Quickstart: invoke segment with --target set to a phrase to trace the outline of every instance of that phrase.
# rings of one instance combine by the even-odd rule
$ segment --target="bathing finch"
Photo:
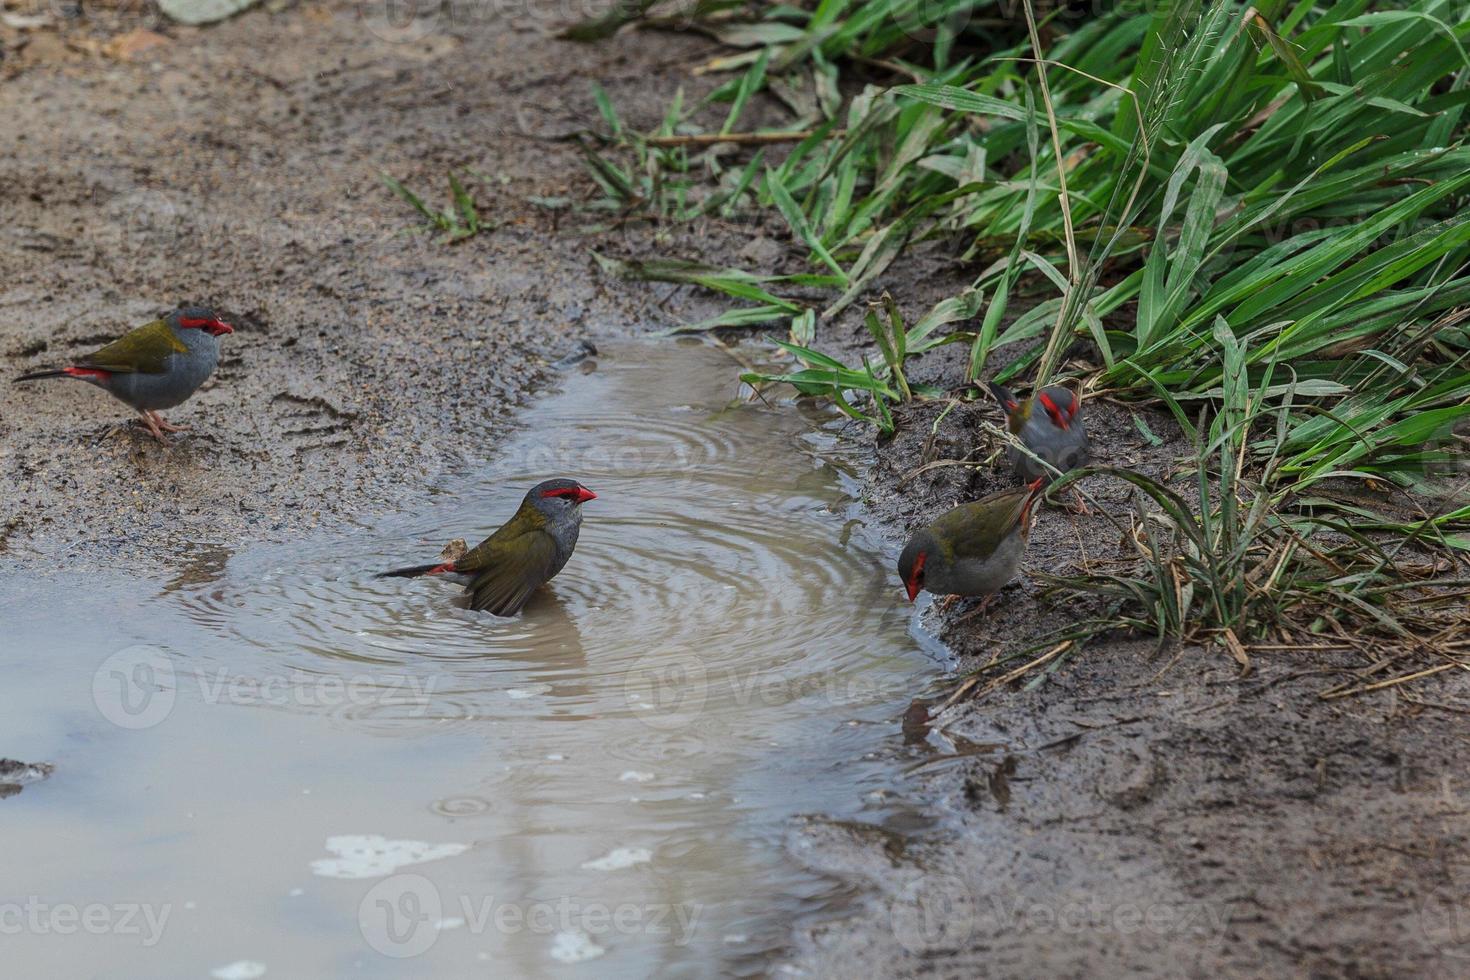
[[[376,578],[445,575],[465,584],[472,608],[510,617],[520,611],[535,590],[556,575],[568,561],[576,545],[582,519],[581,505],[598,496],[573,479],[553,479],[538,484],[527,493],[515,515],[487,538],[458,558],[382,572]]]

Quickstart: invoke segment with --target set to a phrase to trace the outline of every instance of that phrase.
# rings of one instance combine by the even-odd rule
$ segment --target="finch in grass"
[[[472,609],[488,611],[497,616],[512,616],[521,609],[536,589],[559,573],[573,553],[582,521],[582,504],[598,495],[572,479],[553,479],[538,484],[527,493],[514,516],[482,542],[457,558],[382,572],[376,578],[445,575],[465,584]]]
[[[1027,486],[999,492],[955,507],[913,534],[898,560],[898,572],[911,602],[922,589],[936,595],[985,596],[987,601],[1016,576],[1025,549],[1033,507],[1042,492],[1043,482],[1039,477]]]
[[[1019,399],[1004,387],[992,382],[988,388],[1006,413],[1008,430],[1035,455],[1063,472],[1085,465],[1090,457],[1090,446],[1080,410],[1080,402],[1071,390],[1061,386],[1046,386],[1029,398]],[[1009,451],[1010,461],[1023,480],[1029,482],[1040,477],[1050,483],[1055,475],[1012,446]]]
[[[219,319],[211,309],[187,306],[133,330],[99,350],[64,367],[25,374],[15,379],[16,383],[55,378],[75,379],[100,387],[138,412],[156,440],[166,442],[165,432],[186,431],[165,421],[158,411],[176,407],[188,399],[212,374],[219,360],[219,336],[233,332],[233,327]]]

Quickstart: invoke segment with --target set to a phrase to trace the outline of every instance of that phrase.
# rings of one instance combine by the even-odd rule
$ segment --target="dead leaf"
[[[32,15],[25,15],[8,12],[0,12],[0,22],[6,26],[18,30],[31,30],[48,26],[53,22],[53,17],[48,13],[44,13]]]
[[[120,61],[131,61],[144,52],[171,43],[169,38],[156,32],[141,27],[112,38],[102,48],[102,54]]]
[[[1250,674],[1253,668],[1252,663],[1245,649],[1231,628],[1226,628],[1224,632],[1224,638],[1226,646],[1232,657],[1241,668],[1240,677],[1244,678]]]

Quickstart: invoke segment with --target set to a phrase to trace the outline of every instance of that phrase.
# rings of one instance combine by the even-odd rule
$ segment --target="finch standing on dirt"
[[[1016,575],[1025,549],[1033,507],[1042,492],[1043,482],[1039,477],[1028,486],[999,492],[955,507],[913,534],[898,560],[898,572],[911,602],[921,590],[937,595],[986,596],[985,606]]]
[[[103,389],[138,412],[154,437],[161,443],[166,442],[165,432],[187,431],[164,420],[158,412],[180,406],[213,374],[219,360],[219,337],[233,332],[233,327],[219,319],[212,310],[201,307],[185,307],[131,331],[115,341],[65,367],[28,373],[15,379],[16,383],[55,378],[78,379]]]

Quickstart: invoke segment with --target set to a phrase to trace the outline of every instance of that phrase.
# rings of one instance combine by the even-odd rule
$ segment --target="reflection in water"
[[[262,902],[289,881],[312,894],[311,926],[286,928],[283,909],[236,917],[242,951],[267,962],[272,951],[298,965],[280,975],[398,975],[393,957],[413,946],[417,975],[543,975],[647,976],[766,972],[796,919],[829,910],[846,890],[791,863],[780,844],[795,814],[826,811],[879,822],[902,814],[886,793],[894,767],[877,757],[912,695],[937,666],[915,647],[900,591],[862,531],[844,523],[846,474],[832,434],[792,413],[730,402],[731,362],[710,347],[627,344],[605,351],[596,371],[567,377],[567,390],[527,413],[525,429],[483,473],[444,473],[425,511],[389,518],[345,538],[323,535],[224,554],[209,549],[140,610],[144,640],[189,633],[190,646],[171,651],[185,708],[151,750],[168,758],[183,738],[231,758],[242,717],[256,727],[246,750],[291,759],[238,787],[265,800],[286,801],[303,769],[313,775],[311,820],[265,815],[237,832],[282,841],[280,858],[265,844],[231,887]],[[516,619],[469,612],[450,582],[372,579],[405,554],[433,554],[452,536],[477,541],[510,515],[527,487],[550,476],[573,476],[595,490],[574,558]],[[366,834],[472,845],[465,853],[412,867],[368,892],[350,882],[311,880],[301,853],[320,859],[325,835]],[[434,907],[436,920],[403,918],[405,945],[394,946],[372,915]],[[493,922],[480,913],[503,908],[546,915],[552,929]],[[166,877],[172,861],[206,861],[202,840],[162,855],[153,872]],[[195,702],[268,709],[251,713],[193,710]],[[194,961],[164,944],[165,962]],[[624,924],[598,929],[618,909]]]

